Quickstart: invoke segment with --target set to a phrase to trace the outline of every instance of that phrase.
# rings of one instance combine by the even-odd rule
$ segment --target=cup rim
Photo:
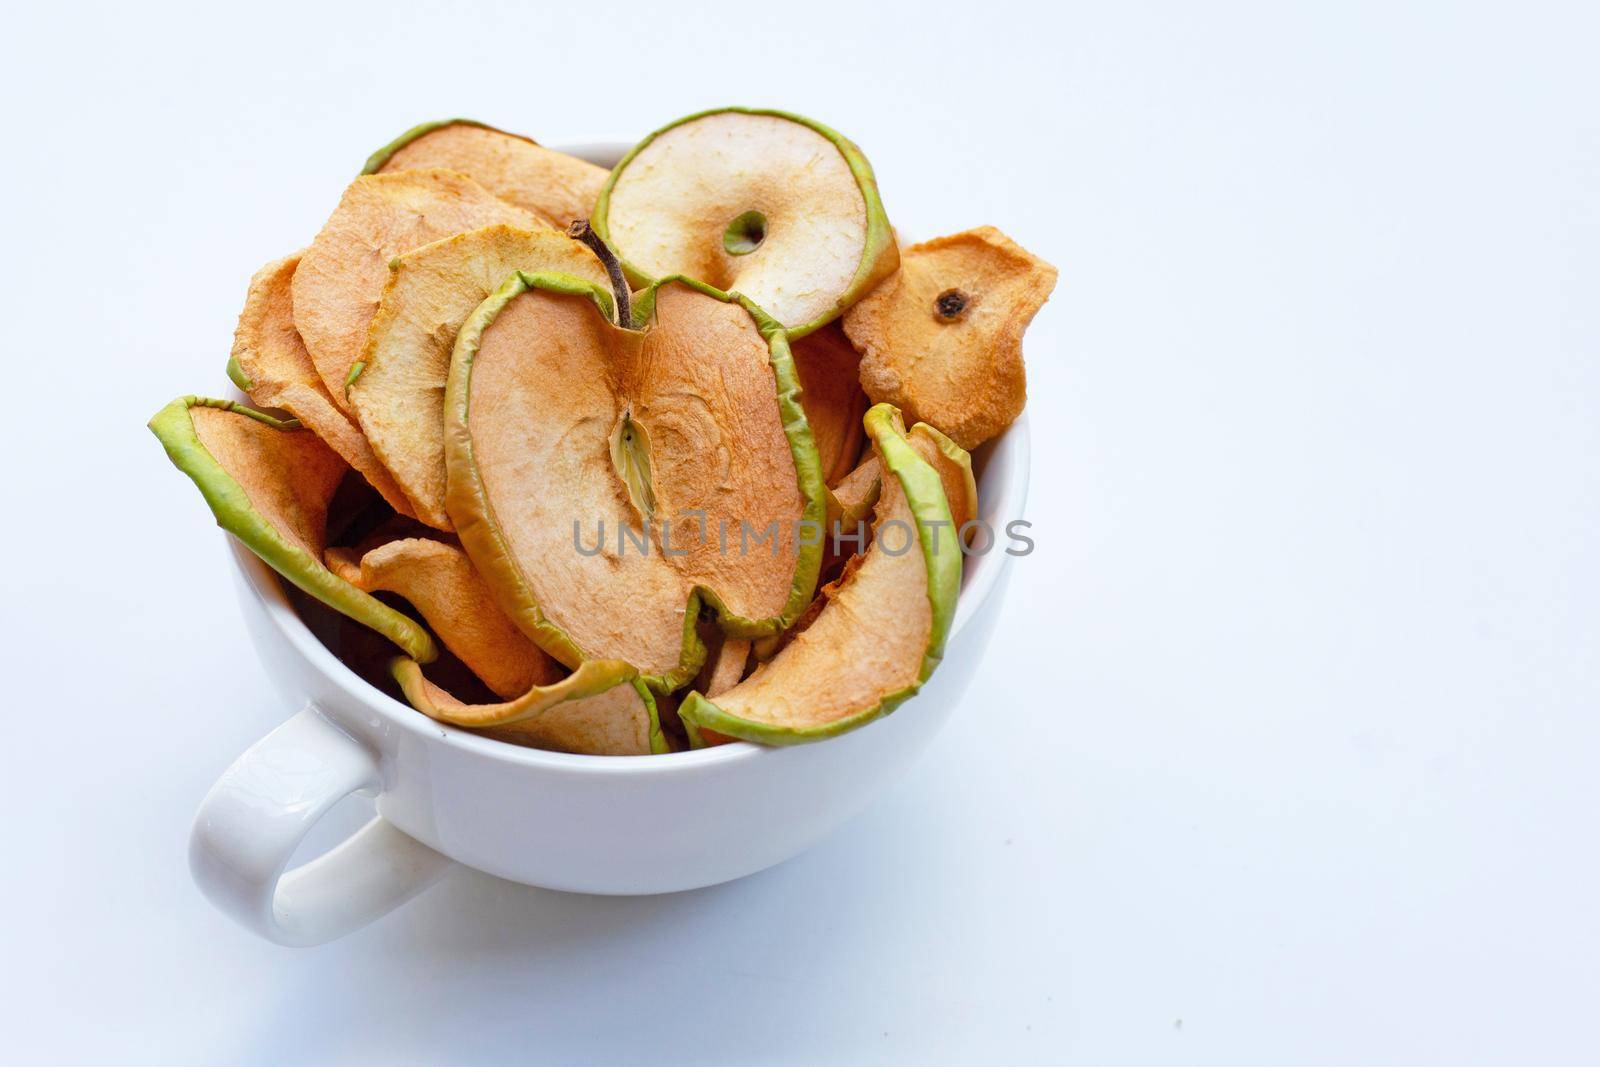
[[[277,573],[235,539],[226,535],[232,559],[259,607],[300,658],[352,700],[426,743],[450,743],[489,759],[549,770],[638,774],[678,773],[757,759],[781,758],[782,753],[810,747],[775,747],[741,741],[695,750],[622,757],[558,752],[509,744],[429,717],[368,683],[319,641],[292,606]],[[1008,522],[1023,517],[1031,464],[1031,437],[1026,410],[1009,427],[984,447],[989,450],[985,473],[978,479],[980,488],[996,494],[988,511]],[[957,643],[966,625],[994,591],[1009,560],[997,539],[987,554],[966,557],[966,566],[978,560],[975,573],[965,577],[946,645]],[[595,141],[554,147],[600,164],[620,156],[629,146],[624,142]],[[1004,481],[990,476],[1001,453],[1005,455]]]

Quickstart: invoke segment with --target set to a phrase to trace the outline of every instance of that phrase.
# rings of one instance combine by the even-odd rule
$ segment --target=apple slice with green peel
[[[859,357],[837,324],[831,324],[792,343],[792,352],[802,390],[801,401],[816,442],[825,482],[830,485],[847,475],[860,457],[864,439],[862,419],[870,403],[859,384]]]
[[[921,447],[936,449],[948,461],[937,464],[955,527],[959,531],[978,515],[978,491],[969,453],[935,428],[925,423],[916,423],[908,436]],[[864,520],[878,499],[881,485],[881,462],[875,452],[865,457],[853,470],[829,490],[828,505],[830,531],[835,523],[847,534],[853,533],[857,524]]]
[[[939,474],[951,515],[955,531],[960,531],[978,517],[979,505],[978,490],[969,452],[956,443],[934,426],[920,422],[912,427],[908,437]]]
[[[932,423],[964,448],[973,448],[999,433],[1015,419],[1025,405],[1026,389],[1021,343],[1025,329],[1053,291],[1057,270],[992,227],[982,227],[911,246],[902,253],[900,270],[847,312],[842,327],[861,355],[860,381],[869,398],[901,407],[906,417]]]
[[[864,551],[868,540],[867,520],[880,496],[882,465],[876,452],[870,452],[851,472],[829,489],[827,500],[827,536],[821,573],[826,580],[844,559]],[[947,462],[936,463],[951,512],[955,529],[968,544],[977,530],[967,525],[978,513],[977,489],[969,454],[936,429],[925,423],[917,423],[908,435],[924,451],[931,449],[943,454]],[[761,650],[763,660],[769,657],[775,643],[769,642]]]
[[[350,411],[345,391],[366,341],[367,333],[389,275],[389,260],[432,241],[498,223],[530,229],[542,224],[533,215],[499,199],[468,176],[446,169],[419,169],[356,178],[345,191],[337,208],[302,257],[291,282],[293,320],[328,392],[342,409]]]
[[[652,695],[627,664],[596,659],[583,664],[569,676],[552,684],[533,688],[518,698],[497,704],[474,705],[463,703],[424,677],[421,667],[415,660],[399,656],[390,664],[392,673],[411,705],[436,720],[481,731],[498,739],[529,746],[592,755],[643,755],[668,751]]]
[[[175,465],[197,485],[219,524],[291,583],[322,602],[391,639],[411,657],[427,663],[438,655],[432,637],[417,623],[332,573],[322,561],[328,504],[349,466],[313,433],[232,401],[186,396],[173,401],[154,416],[149,425]]]
[[[898,253],[869,162],[851,141],[820,123],[781,111],[729,108],[687,116],[647,136],[613,169],[594,210],[594,228],[615,248],[637,281],[680,274],[750,298],[797,338],[829,322],[896,269]]]
[[[457,171],[471,177],[501,199],[529,211],[551,225],[563,229],[573,220],[590,216],[609,171],[586,161],[542,146],[526,136],[509,133],[472,120],[459,118],[420,124],[370,156],[363,174],[438,167]]]
[[[869,539],[870,518],[881,494],[881,466],[874,451],[836,487],[829,490],[827,498],[827,536],[825,540],[821,577],[826,580],[833,576],[844,561],[866,550]],[[760,658],[767,659],[777,645],[769,641],[760,651]]]
[[[729,637],[718,632],[705,638],[708,651],[707,658],[693,684],[693,690],[714,697],[734,687],[742,678],[752,652],[753,643],[750,639]],[[730,742],[735,739],[707,730],[701,731],[692,724],[684,723],[684,729],[691,748],[696,749]]]
[[[240,391],[249,394],[253,385],[250,379],[244,372],[236,356],[230,354],[225,370],[228,378]]]
[[[742,638],[779,632],[806,606],[816,585],[825,504],[815,445],[798,401],[794,369],[784,332],[751,303],[681,279],[666,279],[641,294],[619,327],[611,319],[630,299],[624,283],[610,293],[566,275],[517,273],[475,311],[456,341],[445,403],[447,509],[462,543],[507,615],[536,643],[569,667],[591,658],[617,658],[633,664],[654,688],[670,692],[692,679],[706,654],[694,627],[702,604],[714,612],[721,630]]]
[[[565,273],[605,286],[608,274],[591,252],[554,229],[525,230],[497,224],[429,244],[395,258],[361,356],[362,369],[346,393],[370,445],[397,481],[422,521],[442,530],[452,529],[445,507],[445,473],[442,406],[452,351],[458,330],[473,311],[515,271]]]
[[[508,700],[560,680],[566,672],[527,638],[500,612],[489,591],[461,548],[430,539],[410,538],[388,542],[361,555],[349,549],[331,548],[324,554],[329,570],[365,592],[389,591],[404,598],[421,614],[440,641],[498,696]]]
[[[905,434],[893,407],[878,404],[866,414],[866,430],[885,469],[872,547],[850,564],[812,623],[735,688],[713,699],[692,692],[679,707],[680,718],[699,729],[769,744],[795,744],[831,737],[883,716],[917,691],[938,666],[960,586],[962,559],[937,465],[949,461],[931,442],[920,446]]]
[[[237,323],[228,376],[259,406],[280,409],[295,417],[358,471],[399,514],[413,515],[410,502],[375,453],[357,425],[335,403],[313,365],[293,321],[291,283],[301,255],[297,253],[267,264],[252,277],[245,306]]]

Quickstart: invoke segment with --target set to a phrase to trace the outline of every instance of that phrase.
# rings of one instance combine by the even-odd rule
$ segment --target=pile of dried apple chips
[[[978,514],[969,452],[1004,429],[1025,404],[1021,335],[1055,285],[1055,269],[987,226],[900,248],[866,159],[853,143],[818,122],[773,110],[725,109],[689,116],[648,135],[611,171],[474,121],[419,125],[373,155],[307,247],[263,267],[251,280],[227,373],[252,402],[183,396],[150,421],[173,463],[196,483],[219,524],[298,589],[384,648],[385,683],[424,715],[513,743],[588,754],[649,754],[741,740],[784,745],[827,738],[882,716],[916,692],[938,664],[960,586],[963,538]]]

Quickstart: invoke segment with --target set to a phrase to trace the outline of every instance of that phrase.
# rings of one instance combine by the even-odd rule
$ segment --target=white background
[[[799,1],[787,4],[260,5],[28,4],[6,15],[3,49],[4,562],[0,567],[6,674],[3,1058],[191,1064],[722,1061],[1344,1064],[1593,1063],[1600,1054],[1600,868],[1597,864],[1600,456],[1600,126],[1590,5],[1476,4],[964,4],[901,8]],[[1061,286],[1028,335],[1037,554],[1017,563],[1007,618],[973,694],[926,759],[877,806],[810,854],[741,883],[655,900],[570,897],[460,872],[402,911],[340,944],[294,952],[256,941],[204,905],[185,871],[188,819],[213,778],[284,715],[245,640],[210,517],[142,425],[172,395],[220,390],[234,319],[253,269],[309,240],[368,151],[420,119],[468,114],[554,142],[637,136],[682,113],[721,103],[777,104],[832,122],[865,146],[896,224],[921,236],[992,222],[1061,267]]]

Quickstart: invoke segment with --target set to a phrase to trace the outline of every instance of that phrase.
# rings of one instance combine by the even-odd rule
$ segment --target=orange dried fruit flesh
[[[562,229],[574,219],[589,217],[609,173],[605,168],[542,146],[528,138],[465,119],[452,119],[416,126],[371,156],[362,173],[386,173],[419,168],[445,168],[466,174],[501,199],[534,214],[548,224]]]
[[[855,466],[861,454],[864,438],[862,419],[870,403],[859,384],[859,356],[836,324],[831,324],[792,343],[791,348],[802,391],[801,402],[814,436],[825,482],[830,485],[842,478]]]
[[[400,656],[392,662],[391,671],[411,705],[434,719],[483,732],[498,739],[530,746],[591,755],[642,755],[667,751],[654,698],[626,664],[600,660],[588,661],[567,677],[549,685],[536,687],[515,699],[496,704],[465,704],[427,679],[417,661]]]
[[[445,468],[443,438],[443,400],[453,347],[462,324],[514,271],[566,273],[604,286],[607,274],[590,251],[553,229],[526,230],[498,224],[437,241],[395,258],[361,353],[362,370],[349,387],[348,398],[372,447],[403,490],[419,518],[438,529],[452,529],[445,507]]]
[[[500,200],[481,185],[458,172],[442,169],[421,169],[358,177],[348,186],[337,208],[302,257],[292,279],[293,320],[328,392],[342,409],[350,411],[345,392],[350,375],[358,362],[389,273],[390,259],[433,241],[489,225],[502,224],[530,229],[543,224],[527,211]]]
[[[488,589],[460,547],[429,539],[409,538],[389,542],[363,553],[337,548],[327,550],[326,561],[331,571],[366,592],[388,591],[404,598],[420,613],[441,642],[499,697],[510,699],[559,680],[566,672],[527,638],[498,610]]]
[[[849,518],[853,522],[857,518],[864,518],[876,501],[881,483],[881,467],[875,451],[870,451],[849,473],[830,486],[830,513]]]
[[[734,687],[742,678],[751,650],[751,640],[724,636],[708,656],[701,674],[697,680],[696,687],[708,695],[714,696]]]
[[[847,475],[828,490],[828,539],[824,556],[823,574],[827,575],[844,554],[863,550],[862,528],[880,494],[882,466],[876,452],[871,452]],[[957,533],[968,544],[978,530],[969,524],[978,517],[978,492],[970,455],[942,433],[925,423],[916,423],[908,435],[923,453],[931,449],[942,453],[945,461],[936,464]]]
[[[946,435],[926,423],[918,423],[911,427],[908,437],[912,444],[937,472],[950,510],[953,526],[958,533],[979,516],[979,497],[970,454]]]
[[[230,377],[259,406],[280,409],[295,417],[362,475],[399,514],[412,515],[411,505],[353,420],[337,405],[323,383],[299,335],[293,319],[291,283],[301,256],[297,253],[267,264],[252,277],[244,309],[238,319],[230,362]]]
[[[982,227],[915,245],[902,252],[899,271],[852,307],[844,316],[843,329],[861,355],[860,382],[872,401],[896,404],[911,419],[929,422],[967,450],[995,436],[1015,419],[1025,405],[1026,387],[1021,342],[1026,327],[1054,289],[1057,271],[992,227]]]
[[[713,697],[733,688],[742,678],[751,655],[753,642],[749,639],[728,637],[724,635],[708,641],[708,654],[705,664],[693,684],[694,691]],[[728,743],[736,739],[708,730],[701,730],[691,723],[682,723],[691,748],[699,748]]]
[[[315,435],[291,421],[286,423],[232,401],[187,396],[178,398],[158,412],[149,424],[173,463],[197,485],[219,524],[290,582],[327,605],[389,637],[410,656],[426,662],[437,654],[430,635],[418,624],[331,572],[322,561],[328,505],[349,466]]]
[[[919,447],[907,437],[892,406],[878,405],[867,414],[867,430],[885,470],[872,546],[851,565],[808,626],[740,684],[713,699],[694,692],[679,706],[680,718],[698,730],[772,744],[794,744],[831,737],[881,717],[914,693],[938,665],[959,590],[962,560],[938,466],[950,461],[937,447]]]
[[[694,625],[703,603],[724,631],[744,638],[778,632],[807,604],[816,583],[824,505],[815,447],[797,400],[794,370],[783,333],[750,304],[682,280],[663,281],[640,296],[626,327],[611,322],[623,299],[566,275],[516,274],[476,311],[457,340],[446,397],[447,508],[464,547],[509,617],[540,646],[570,667],[590,658],[623,659],[664,692],[692,679],[705,656]]]

